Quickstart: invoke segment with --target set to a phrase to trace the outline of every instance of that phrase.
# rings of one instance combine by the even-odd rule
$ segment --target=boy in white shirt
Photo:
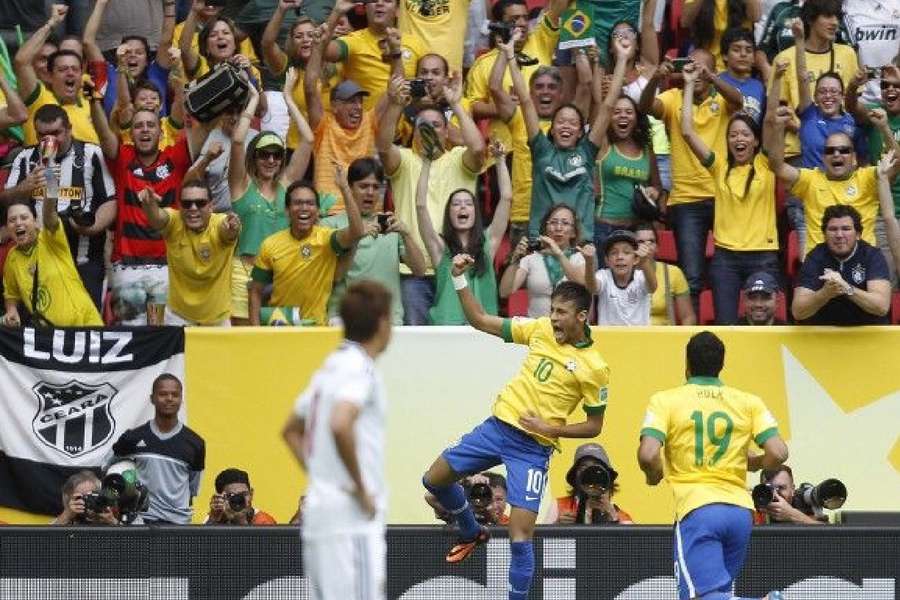
[[[636,235],[629,231],[618,230],[613,232],[605,242],[604,251],[607,268],[599,270],[595,273],[594,282],[588,281],[587,289],[598,296],[597,309],[599,325],[617,325],[646,326],[650,325],[650,312],[652,295],[657,286],[653,257],[647,245],[639,244]]]

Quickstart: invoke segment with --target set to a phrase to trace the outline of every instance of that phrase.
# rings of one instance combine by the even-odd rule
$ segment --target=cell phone
[[[424,97],[428,95],[427,84],[425,80],[421,79],[413,79],[408,81],[409,84],[410,94],[413,99],[419,99]]]
[[[376,217],[378,225],[381,233],[386,234],[389,226],[388,221],[390,215],[386,213],[377,213]]]
[[[689,57],[677,57],[671,61],[673,66],[674,72],[683,72],[685,66],[693,60]]]
[[[866,67],[865,71],[868,79],[880,79],[883,75],[883,67]]]

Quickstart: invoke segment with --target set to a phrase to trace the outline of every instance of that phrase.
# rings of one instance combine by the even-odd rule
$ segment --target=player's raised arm
[[[660,451],[662,447],[662,441],[651,435],[642,435],[638,452],[638,461],[641,469],[645,475],[647,484],[653,486],[657,485],[663,479],[663,466]]]
[[[503,319],[497,316],[487,314],[472,293],[468,286],[468,282],[465,272],[474,264],[474,260],[469,254],[457,254],[453,259],[451,268],[452,282],[455,290],[456,290],[466,318],[470,325],[479,330],[502,338]]]

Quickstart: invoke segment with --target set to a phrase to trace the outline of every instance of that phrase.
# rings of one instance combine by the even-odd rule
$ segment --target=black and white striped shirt
[[[93,144],[73,141],[68,151],[60,157],[56,157],[60,167],[58,211],[63,222],[73,258],[78,265],[90,262],[103,262],[104,258],[105,234],[89,237],[79,235],[72,230],[68,220],[70,202],[74,199],[82,200],[83,213],[95,215],[98,207],[106,202],[115,200],[115,188],[99,146]],[[38,146],[30,146],[20,152],[13,163],[9,178],[6,183],[6,188],[12,188],[24,181],[30,172],[40,164],[40,151]],[[33,193],[39,220],[41,215],[44,191],[41,187]],[[76,169],[83,170],[83,186],[76,187],[72,185],[73,173]],[[84,161],[76,161],[75,144],[84,144]]]

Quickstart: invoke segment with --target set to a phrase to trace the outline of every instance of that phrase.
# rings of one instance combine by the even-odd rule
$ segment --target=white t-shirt
[[[550,312],[550,297],[554,288],[551,284],[550,276],[547,270],[543,253],[535,252],[523,257],[518,266],[527,272],[526,287],[528,294],[528,318],[538,318],[548,316]],[[572,265],[583,269],[584,257],[579,251],[568,258]],[[561,281],[567,280],[563,272]]]
[[[632,279],[625,288],[620,288],[616,283],[610,269],[601,269],[596,272],[595,276],[598,288],[598,325],[615,325],[646,326],[650,325],[650,314],[652,294],[648,290],[643,271],[635,269]]]
[[[851,38],[851,42],[857,50],[859,64],[874,68],[890,65],[900,50],[900,0],[844,0],[843,7],[845,25]],[[863,91],[862,98],[865,103],[875,103],[880,101],[880,84],[878,80],[870,80]]]
[[[312,538],[337,534],[351,534],[369,532],[373,524],[362,511],[351,493],[353,487],[351,478],[338,454],[330,423],[334,407],[341,402],[349,402],[358,406],[360,411],[355,424],[354,433],[358,464],[367,491],[373,498],[378,509],[377,522],[384,522],[387,505],[387,492],[384,473],[384,453],[386,398],[382,381],[371,358],[358,344],[346,340],[326,361],[314,375],[309,385],[296,401],[295,414],[304,420],[307,433],[306,460],[309,481],[303,508],[305,537]]]
[[[221,128],[215,128],[210,132],[201,149],[201,156],[205,155],[214,143],[222,143],[223,153],[210,163],[206,171],[206,181],[212,194],[214,212],[226,212],[231,210],[231,200],[228,179],[228,169],[230,158],[231,138],[223,132]],[[249,145],[250,141],[259,133],[255,129],[249,129],[245,139],[245,150]]]

